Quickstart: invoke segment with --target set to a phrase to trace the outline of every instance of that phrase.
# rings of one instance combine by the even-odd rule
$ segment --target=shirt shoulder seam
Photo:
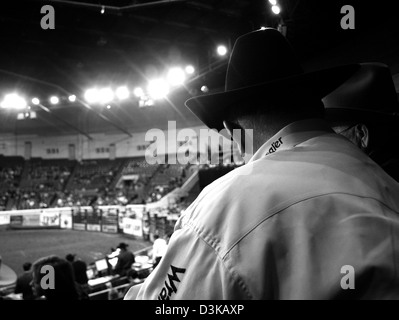
[[[378,202],[391,211],[399,214],[399,212],[395,210],[379,199],[373,197],[367,196],[362,196],[354,194],[342,192],[331,192],[328,193],[316,195],[306,197],[288,204],[282,208],[281,208],[275,212],[268,215],[255,224],[255,225],[236,241],[230,246],[223,255],[222,258],[223,259],[233,250],[235,246],[245,238],[252,232],[262,224],[271,218],[280,213],[291,207],[303,202],[322,197],[334,195],[346,195],[359,198],[366,199],[370,199]]]

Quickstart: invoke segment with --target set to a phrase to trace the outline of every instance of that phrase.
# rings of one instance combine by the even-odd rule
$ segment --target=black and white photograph
[[[117,300],[139,310],[145,301],[156,301],[145,307],[145,314],[160,318],[222,317],[249,318],[249,311],[265,309],[259,304],[246,304],[245,300],[399,300],[399,14],[394,1],[328,0],[14,0],[1,3],[0,13],[0,304],[15,300],[62,302],[70,301]]]

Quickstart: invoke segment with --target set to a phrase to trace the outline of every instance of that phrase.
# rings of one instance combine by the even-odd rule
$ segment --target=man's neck
[[[303,139],[307,139],[311,136],[316,134],[325,133],[334,133],[330,126],[322,119],[304,119],[306,120],[301,120],[290,123],[276,132],[268,138],[264,135],[262,140],[258,140],[259,144],[262,143],[260,146],[257,144],[252,154],[245,154],[245,161],[246,163],[252,159],[254,155],[264,152],[263,156],[272,153],[278,150],[284,149],[290,146],[293,146],[298,143],[302,142]]]

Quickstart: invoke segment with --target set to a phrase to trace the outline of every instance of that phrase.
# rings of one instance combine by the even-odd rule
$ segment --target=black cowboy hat
[[[117,247],[117,248],[122,249],[123,248],[124,249],[128,247],[129,245],[127,243],[121,242]]]
[[[322,99],[325,106],[325,115],[326,119],[332,122],[336,122],[344,120],[349,121],[368,121],[384,123],[390,123],[399,121],[399,107],[398,98],[390,71],[387,65],[380,63],[361,63],[358,71],[334,91]]]
[[[66,255],[65,259],[68,261],[74,261],[74,260],[76,256],[76,254],[72,254],[70,253]]]
[[[198,96],[187,100],[185,104],[200,120],[210,128],[223,129],[223,122],[229,107],[244,99],[252,99],[261,97],[265,99],[286,96],[305,89],[316,98],[322,98],[333,90],[353,74],[359,66],[355,64],[331,68],[309,73],[304,72],[292,48],[286,39],[278,30],[271,28],[267,28],[251,32],[240,37],[236,41],[229,61],[224,92]],[[243,107],[247,108],[250,103],[246,103]]]

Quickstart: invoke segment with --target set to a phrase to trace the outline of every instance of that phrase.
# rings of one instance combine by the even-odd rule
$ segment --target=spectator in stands
[[[24,273],[19,276],[17,280],[14,293],[19,294],[17,293],[22,293],[23,300],[34,300],[35,296],[34,296],[31,283],[33,278],[31,269],[32,265],[30,262],[25,262],[23,266]]]
[[[104,284],[106,285],[108,292],[108,300],[116,300],[120,299],[120,296],[118,290],[114,288],[111,282],[108,282]]]
[[[74,280],[73,269],[69,262],[56,256],[55,255],[44,257],[39,259],[33,263],[33,290],[37,297],[44,296],[48,300],[68,301],[69,300],[79,300],[78,290]],[[43,274],[41,269],[45,266],[51,266],[54,270],[54,279],[43,279],[43,277],[51,277],[53,274],[45,269]],[[42,288],[42,278],[45,284],[50,285],[52,281],[55,287]]]
[[[160,238],[158,234],[155,234],[154,237],[153,249],[152,254],[153,264],[154,270],[159,263],[161,259],[164,255],[166,253],[167,247],[168,244],[166,239],[162,238]]]
[[[128,245],[128,244],[122,242],[116,247],[120,249],[120,252],[118,256],[118,260],[116,265],[114,269],[114,273],[121,275],[119,276],[124,276],[126,275],[128,271],[130,271],[132,266],[135,261],[135,257],[133,253],[129,250],[127,249]]]
[[[389,175],[399,182],[399,150],[396,143],[392,143],[399,141],[399,105],[395,88],[389,68],[386,65],[378,63],[364,63],[356,74],[355,74],[340,87],[323,99],[326,113],[326,118],[331,124],[334,130],[338,133],[346,137],[356,145],[383,168]]]
[[[76,254],[67,254],[66,256],[66,260],[72,265],[74,274],[74,278],[77,284],[79,289],[80,299],[83,300],[88,299],[89,289],[88,282],[87,269],[87,265],[83,260],[79,259],[75,260]]]
[[[83,260],[79,259],[75,260],[76,254],[69,254],[66,256],[66,260],[70,262],[72,264],[74,272],[75,280],[78,283],[83,285],[87,284],[88,280],[87,273],[87,265]]]

